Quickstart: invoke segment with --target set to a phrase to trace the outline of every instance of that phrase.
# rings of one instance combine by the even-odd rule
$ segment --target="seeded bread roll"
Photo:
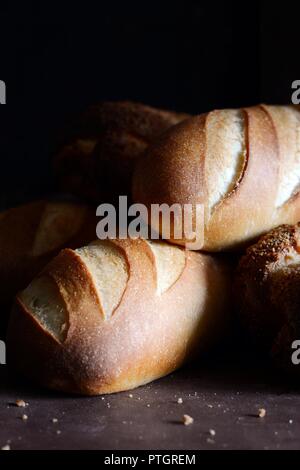
[[[273,230],[264,236],[254,245],[249,248],[240,262],[236,273],[234,289],[238,314],[241,321],[253,342],[275,359],[277,363],[292,371],[297,372],[297,368],[293,365],[291,358],[293,351],[292,346],[293,340],[300,340],[300,224],[292,225],[283,225]]]
[[[74,251],[69,249],[63,250],[25,290],[19,294],[11,317],[8,335],[8,348],[10,360],[22,373],[47,387],[67,392],[89,395],[117,392],[134,388],[170,373],[202,348],[207,348],[224,331],[227,319],[230,276],[226,264],[209,256],[187,251],[168,244],[137,239],[98,241]]]
[[[186,120],[166,132],[146,153],[145,157],[138,162],[133,181],[133,198],[135,202],[144,203],[150,209],[151,204],[191,204],[193,208],[193,223],[196,223],[195,210],[197,204],[202,205],[203,211],[197,234],[202,244],[195,249],[214,251],[240,248],[274,227],[284,223],[294,224],[300,220],[300,115],[299,108],[286,106],[270,106],[263,105],[242,109],[218,110]],[[171,237],[172,243],[187,244],[188,238],[183,235],[177,239]],[[158,230],[163,231],[158,218],[152,217],[151,225]],[[173,221],[175,229],[177,223]]]
[[[131,195],[131,179],[134,165],[136,161],[154,139],[171,126],[185,119],[189,115],[160,110],[137,103],[129,102],[104,102],[104,103],[90,107],[73,126],[58,151],[54,159],[54,169],[61,188],[86,199],[99,203],[103,198],[108,200],[115,199],[120,195]]]
[[[57,202],[37,201],[0,213],[0,304],[1,309],[0,332],[5,327],[10,306],[9,305],[16,293],[25,287],[53,257],[64,247],[78,247],[95,239],[96,218],[93,210],[84,205],[65,202]]]

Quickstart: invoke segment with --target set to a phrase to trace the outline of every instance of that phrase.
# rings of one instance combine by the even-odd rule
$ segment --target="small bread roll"
[[[249,248],[239,264],[235,279],[234,291],[236,299],[236,303],[239,316],[246,330],[256,345],[268,353],[280,365],[293,372],[297,372],[297,368],[292,362],[291,358],[293,351],[292,344],[294,340],[300,339],[300,224],[295,225],[283,225],[271,231],[260,239],[257,243]]]
[[[0,213],[0,304],[1,308],[0,323],[0,332],[5,328],[10,303],[17,292],[25,287],[54,256],[64,247],[74,248],[89,242],[95,238],[96,218],[93,211],[86,205],[64,202],[36,201]]]
[[[8,334],[8,347],[10,362],[25,375],[47,387],[67,392],[89,395],[117,392],[137,387],[172,372],[201,349],[205,349],[224,333],[229,311],[230,278],[227,266],[210,256],[188,251],[165,243],[151,242],[141,239],[98,241],[74,251],[69,249],[63,250],[25,290],[19,294],[11,317]]]
[[[160,110],[137,103],[129,102],[104,102],[104,103],[90,107],[72,127],[58,150],[53,162],[56,176],[63,191],[71,192],[76,195],[97,203],[105,199],[107,203],[121,195],[131,195],[131,178],[135,162],[154,139],[171,126],[185,119],[189,115]]]

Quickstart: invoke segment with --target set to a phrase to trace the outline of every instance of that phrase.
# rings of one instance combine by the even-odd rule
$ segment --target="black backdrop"
[[[117,2],[112,0],[106,5],[101,2],[93,3],[84,1],[79,4],[72,2],[0,2],[0,79],[5,80],[7,87],[7,104],[0,107],[0,203],[4,205],[16,203],[24,196],[31,197],[39,193],[47,193],[51,187],[49,164],[54,137],[57,131],[73,112],[83,109],[88,104],[107,99],[131,99],[162,107],[197,113],[218,107],[235,107],[254,104],[262,101],[270,103],[289,103],[291,94],[291,81],[300,78],[300,67],[298,50],[300,9],[292,2],[250,1],[246,2],[214,1],[133,2],[129,1]]]

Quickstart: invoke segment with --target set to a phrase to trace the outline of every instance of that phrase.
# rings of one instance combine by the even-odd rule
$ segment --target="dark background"
[[[0,79],[5,80],[7,87],[7,105],[0,107],[0,205],[11,205],[23,198],[49,192],[52,186],[49,162],[55,135],[71,115],[89,104],[108,99],[112,100],[127,99],[141,101],[155,106],[196,113],[219,107],[236,107],[255,104],[262,101],[270,103],[290,103],[291,81],[300,79],[299,32],[300,8],[292,2],[250,1],[252,2],[212,1],[197,1],[149,2],[111,1],[107,4],[82,2],[78,5],[74,2],[49,3],[45,2],[0,2]]]

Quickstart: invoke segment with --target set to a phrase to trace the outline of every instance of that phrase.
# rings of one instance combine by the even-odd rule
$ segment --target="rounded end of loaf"
[[[172,243],[185,246],[190,243],[188,249],[197,250],[203,247],[204,217],[202,209],[204,198],[204,188],[200,177],[201,155],[204,150],[204,142],[203,133],[205,126],[205,115],[188,119],[178,124],[167,131],[148,149],[143,158],[139,160],[136,166],[133,178],[132,190],[133,200],[138,203],[142,203],[147,207],[151,225],[158,232],[166,239]],[[160,214],[152,210],[154,205],[159,206],[167,205],[171,214],[166,216],[166,227]],[[197,204],[200,209],[197,228],[198,245],[192,244],[195,240],[195,235],[190,233],[195,230]],[[182,213],[182,218],[174,216],[173,207],[176,211],[176,205]],[[187,214],[190,218],[185,230],[182,222]],[[170,219],[170,232],[168,225]],[[184,214],[184,206],[187,212]]]
[[[135,388],[170,373],[211,344],[223,333],[228,320],[228,299],[230,290],[228,268],[211,257],[186,251],[171,245],[140,240],[115,240],[103,242],[97,241],[79,250],[63,250],[29,286],[18,295],[11,317],[8,333],[8,353],[10,363],[24,375],[46,387],[65,392],[86,395],[95,395],[123,391]]]
[[[96,217],[93,209],[86,205],[72,202],[60,201],[40,200],[9,209],[0,214],[0,256],[1,260],[0,271],[0,301],[1,311],[0,332],[5,330],[13,299],[17,292],[25,287],[58,252],[66,246],[74,248],[90,242],[95,236]]]

